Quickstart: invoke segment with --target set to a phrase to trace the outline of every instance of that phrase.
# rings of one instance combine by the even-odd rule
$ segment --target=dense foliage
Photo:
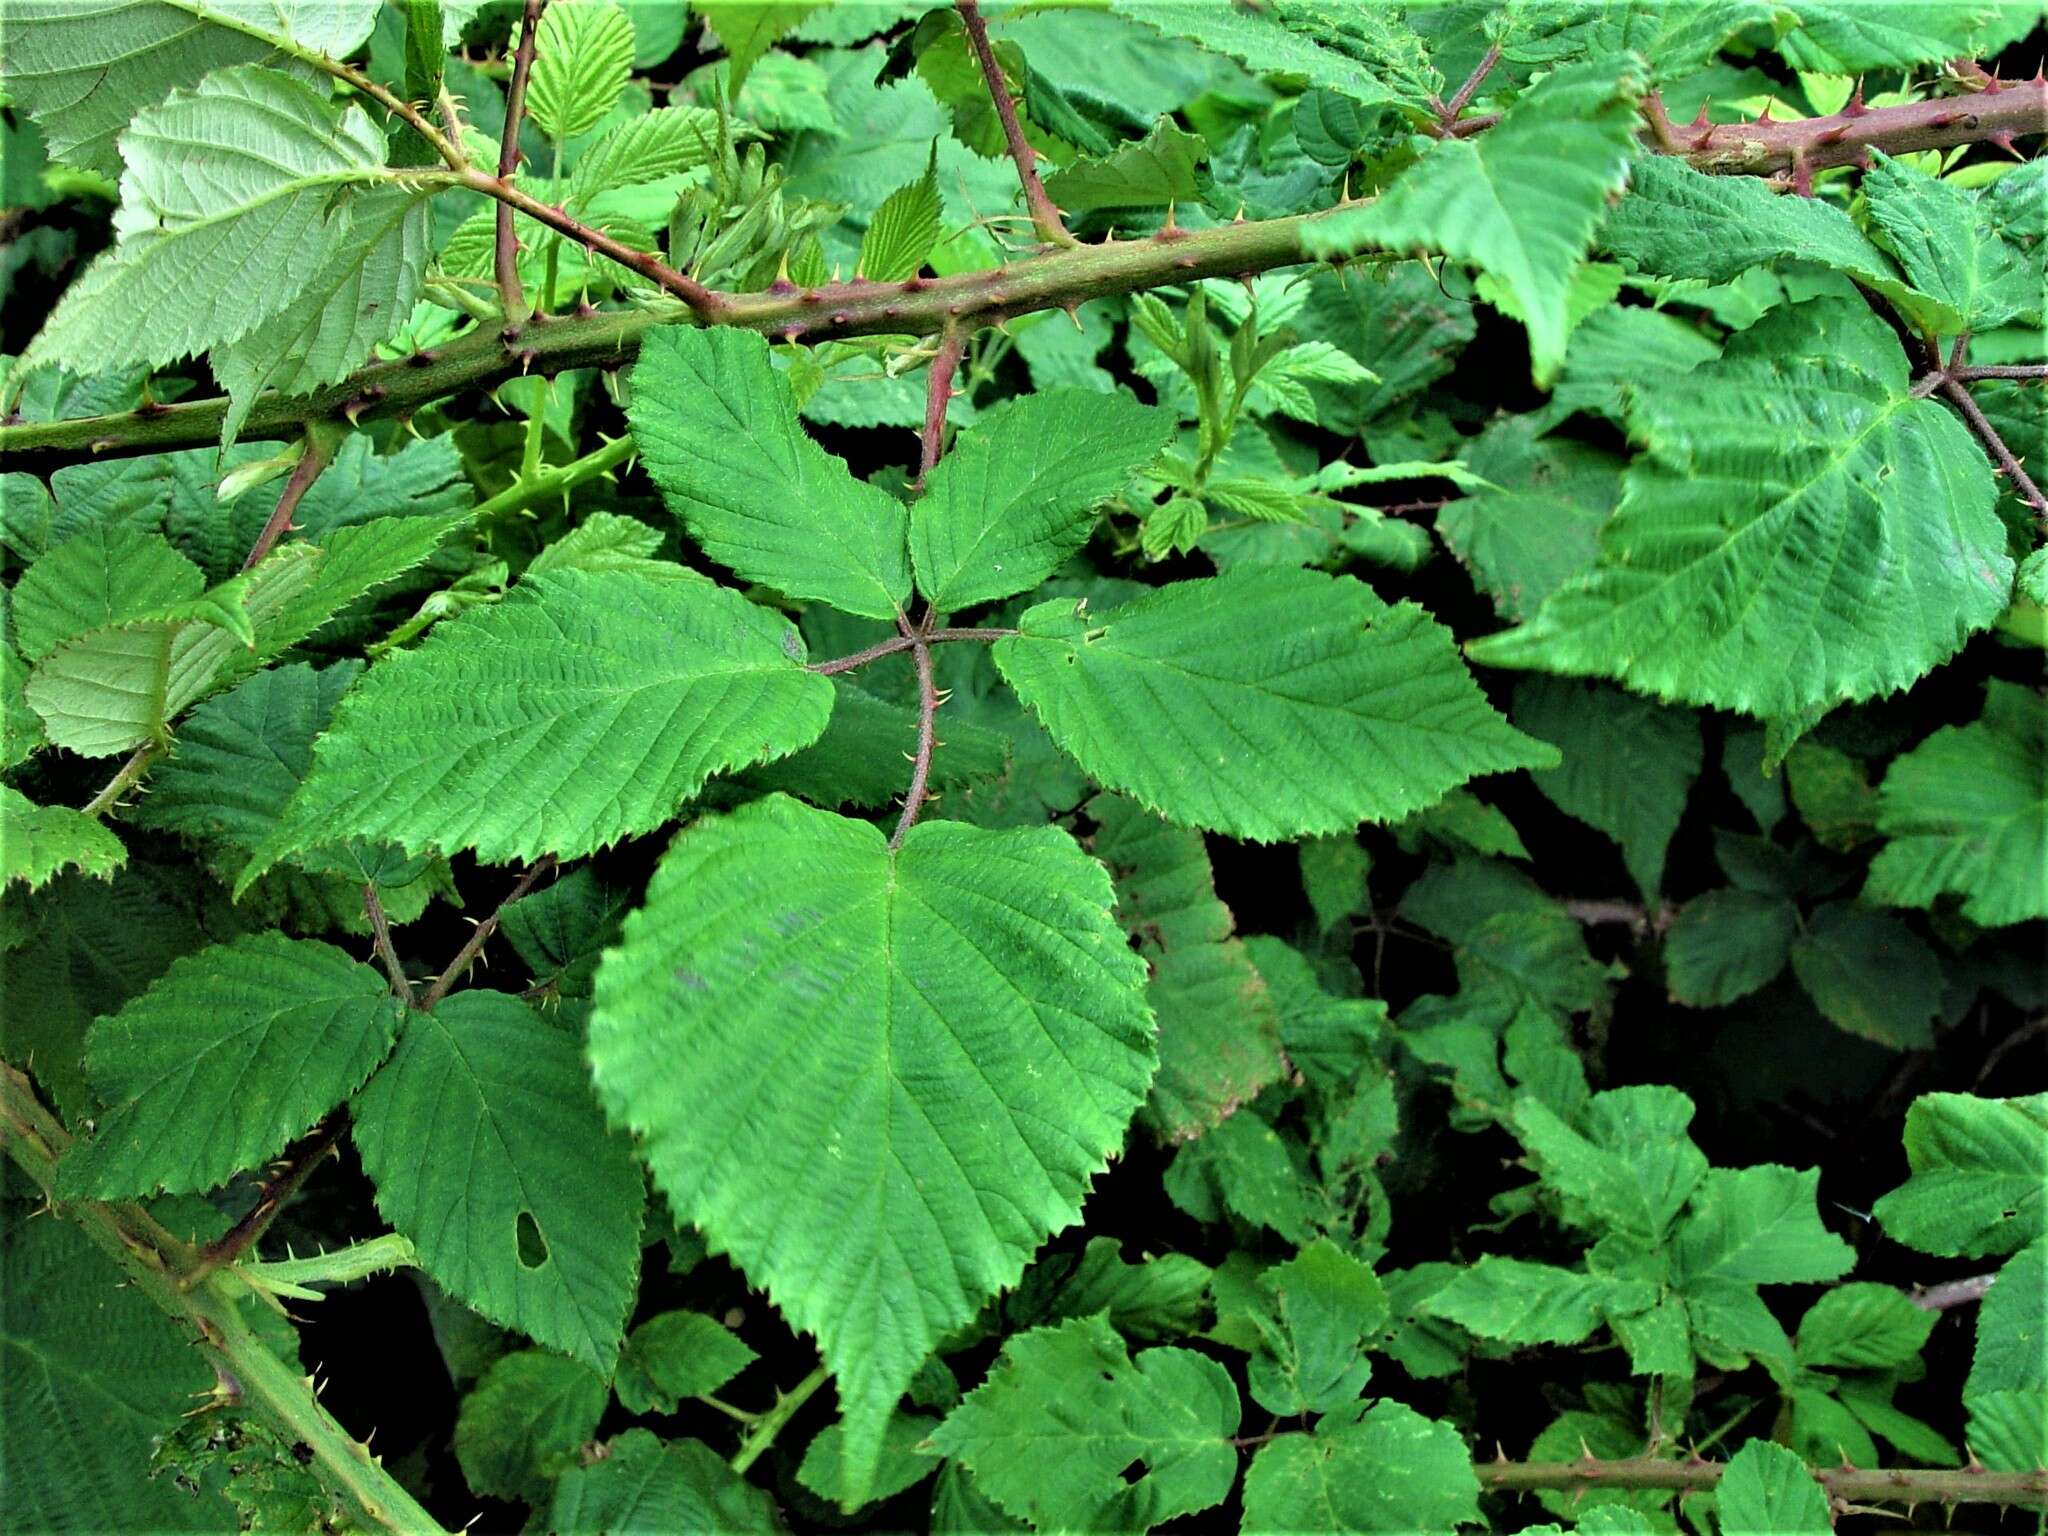
[[[2044,412],[2048,85],[2034,0],[1119,0],[1079,7],[871,0],[0,0],[5,175],[0,1023],[0,1524],[11,1530],[1067,1531],[1788,1533],[1887,1518],[2033,1529],[2048,1500],[2048,755]]]

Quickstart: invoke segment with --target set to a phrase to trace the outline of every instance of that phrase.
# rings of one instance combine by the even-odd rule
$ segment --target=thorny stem
[[[1981,1300],[1998,1277],[1994,1272],[1917,1288],[1911,1292],[1909,1298],[1916,1306],[1928,1311],[1941,1311],[1952,1307],[1974,1303]]]
[[[278,504],[252,544],[240,568],[245,573],[268,554],[292,524],[292,519],[301,500],[331,460],[324,432],[308,431],[302,454],[281,492]]]
[[[2023,500],[2048,527],[2048,500],[2007,446],[1995,427],[1983,413],[1965,385],[1950,374],[1944,374],[1938,389],[1961,414],[2000,468],[2007,476]]]
[[[541,877],[555,869],[556,857],[549,853],[537,861],[527,870],[492,914],[477,925],[461,949],[421,997],[419,1006],[422,1011],[429,1011],[446,996],[498,929],[505,909],[527,895]]]
[[[363,901],[372,930],[375,951],[386,973],[392,992],[409,1007],[416,1006],[416,998],[412,985],[404,973],[393,944],[388,921],[374,883],[364,883]]]
[[[762,1413],[729,1464],[733,1473],[742,1475],[770,1448],[780,1431],[796,1413],[830,1378],[829,1368],[821,1364],[786,1394],[779,1395],[776,1404]]]
[[[918,637],[914,634],[896,636],[843,657],[810,665],[807,670],[827,676],[855,670],[877,660],[912,649],[918,642]],[[954,642],[988,642],[1016,635],[1016,629],[995,627],[970,627],[966,628],[934,628],[922,636],[927,645]]]
[[[893,850],[900,847],[908,831],[915,823],[929,796],[929,781],[935,745],[935,718],[940,699],[936,689],[930,648],[926,637],[920,632],[911,648],[917,675],[919,698],[916,750],[911,780],[906,793],[900,819],[888,845]]]
[[[1949,377],[1958,382],[1965,383],[1983,380],[2048,380],[2048,363],[2010,365],[1975,365],[1956,367],[1947,370]]]
[[[1035,168],[1036,152],[1026,139],[976,0],[954,1],[995,107],[1034,224],[1041,238],[1054,245],[1071,246],[1077,243],[1043,187]]]
[[[296,1154],[264,1183],[254,1206],[221,1238],[200,1248],[195,1264],[181,1277],[180,1286],[189,1291],[216,1270],[233,1264],[243,1254],[249,1251],[324,1159],[331,1154],[345,1124],[344,1112],[337,1109],[315,1128]]]
[[[443,1529],[365,1447],[349,1436],[318,1403],[309,1378],[270,1350],[250,1329],[236,1300],[243,1290],[223,1274],[188,1290],[178,1282],[197,1259],[194,1253],[134,1202],[52,1201],[53,1212],[75,1223],[144,1297],[162,1309],[191,1341],[225,1384],[216,1401],[237,1402],[258,1414],[291,1443],[307,1447],[320,1480],[344,1494],[370,1528],[413,1536]],[[53,1197],[57,1161],[70,1144],[70,1136],[37,1100],[25,1074],[0,1063],[0,1146],[49,1199]]]
[[[959,327],[948,327],[943,333],[929,368],[926,406],[921,439],[920,467],[914,486],[920,490],[942,453],[947,409],[953,394],[953,380],[960,361],[965,340],[964,332]]]
[[[1966,1468],[1865,1469],[1846,1466],[1807,1469],[1832,1500],[1854,1503],[1993,1503],[2038,1508],[2048,1507],[2048,1470],[1997,1472],[1974,1463]],[[1480,1463],[1474,1466],[1483,1488],[1492,1491],[1511,1491],[1612,1489],[1685,1493],[1713,1489],[1720,1481],[1727,1464],[1703,1459],[1667,1460],[1645,1457],[1603,1461],[1588,1457],[1561,1463]]]
[[[519,139],[525,111],[525,97],[536,48],[538,25],[547,0],[525,0],[521,34],[516,48],[497,165],[497,182],[508,187],[520,160]],[[515,328],[526,319],[528,312],[517,267],[518,249],[511,202],[501,199],[496,210],[494,268],[508,325]]]
[[[1500,44],[1492,44],[1464,82],[1448,101],[1440,104],[1439,125],[1447,134],[1497,63],[1501,55]]]
[[[105,814],[125,792],[141,779],[162,749],[156,742],[149,742],[136,749],[105,787],[83,808],[82,814],[95,817]]]

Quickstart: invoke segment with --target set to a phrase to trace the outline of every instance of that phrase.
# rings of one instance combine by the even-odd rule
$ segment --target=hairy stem
[[[1954,367],[1948,370],[1949,377],[1957,382],[1966,383],[1982,380],[2048,380],[2048,363],[2010,365],[1974,365]]]
[[[525,111],[525,96],[536,47],[538,26],[547,0],[525,0],[520,38],[516,48],[497,165],[497,182],[507,188],[520,160],[519,139]],[[500,198],[496,212],[494,252],[494,269],[508,326],[516,328],[529,314],[517,267],[518,248],[511,201]]]
[[[331,461],[331,447],[326,433],[316,430],[308,432],[302,454],[281,492],[277,506],[250,547],[240,568],[245,572],[257,564],[276,544],[290,528],[297,508],[306,493]]]
[[[736,1474],[743,1474],[771,1447],[781,1430],[795,1414],[830,1378],[829,1369],[821,1364],[786,1394],[779,1394],[776,1404],[761,1414],[729,1464]]]
[[[937,349],[929,366],[926,407],[921,438],[920,466],[914,487],[920,490],[942,452],[947,408],[953,393],[953,382],[961,357],[966,337],[960,329],[951,326],[943,332]]]
[[[217,1274],[187,1290],[179,1281],[197,1257],[135,1203],[55,1202],[52,1210],[77,1224],[140,1294],[162,1309],[196,1346],[240,1404],[260,1416],[290,1443],[305,1446],[321,1481],[344,1495],[368,1528],[412,1536],[444,1530],[364,1447],[347,1434],[316,1400],[311,1383],[296,1364],[280,1359],[254,1334],[241,1314],[238,1298],[246,1289],[229,1274]],[[57,1162],[71,1138],[37,1100],[27,1078],[11,1066],[0,1063],[0,1142],[16,1165],[51,1199]]]
[[[1043,187],[1035,168],[1036,152],[1026,138],[976,0],[955,0],[956,6],[1003,129],[1010,157],[1017,171],[1028,210],[1041,239],[1054,245],[1071,246],[1076,242]]]
[[[898,823],[889,841],[892,850],[900,847],[908,831],[915,823],[929,796],[929,782],[935,746],[935,716],[941,700],[935,685],[929,638],[920,630],[913,641],[911,652],[917,675],[919,701],[916,745],[912,774]]]
[[[530,893],[537,881],[556,867],[555,855],[549,854],[537,861],[526,871],[493,913],[477,925],[469,938],[420,999],[419,1008],[428,1012],[448,994],[499,927],[505,909]]]
[[[409,1007],[416,1006],[416,997],[411,983],[405,975],[392,941],[388,920],[373,882],[363,886],[363,899],[366,913],[372,929],[375,952],[386,973],[392,992]]]
[[[343,1284],[396,1269],[418,1267],[418,1255],[411,1241],[395,1231],[342,1248],[307,1256],[275,1261],[247,1261],[236,1266],[234,1276],[258,1291],[299,1300],[320,1300],[325,1293],[310,1288],[319,1284]]]
[[[344,1111],[337,1109],[312,1131],[297,1153],[278,1168],[277,1172],[265,1182],[253,1207],[221,1238],[200,1248],[196,1261],[181,1278],[180,1284],[189,1291],[217,1269],[233,1265],[244,1253],[249,1252],[322,1161],[332,1153],[345,1123]]]
[[[94,817],[102,816],[117,803],[120,797],[143,777],[163,749],[158,743],[150,742],[136,749],[107,784],[83,809],[83,814]]]
[[[1853,1503],[1990,1503],[2048,1508],[2048,1470],[1996,1472],[1975,1465],[1962,1469],[1866,1469],[1848,1466],[1807,1469],[1832,1499]],[[1605,1461],[1587,1457],[1563,1463],[1478,1463],[1475,1468],[1483,1488],[1500,1491],[1581,1491],[1591,1489],[1705,1491],[1719,1485],[1726,1463],[1695,1459],[1680,1461],[1643,1457]]]
[[[2048,500],[2006,444],[1994,425],[1984,414],[1965,385],[1951,374],[1944,376],[1939,391],[1960,413],[2004,474],[2008,477],[2023,501],[2034,511],[2044,526],[2048,528]]]

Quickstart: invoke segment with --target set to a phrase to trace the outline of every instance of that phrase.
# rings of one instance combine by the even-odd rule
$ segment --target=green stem
[[[2048,1470],[1994,1472],[1974,1462],[1966,1468],[1869,1469],[1846,1466],[1807,1469],[1829,1497],[1851,1503],[1987,1503],[2048,1509]],[[1479,1463],[1475,1468],[1483,1488],[1493,1491],[1582,1491],[1590,1489],[1685,1492],[1710,1490],[1719,1484],[1727,1464],[1699,1459],[1667,1460],[1645,1457],[1606,1461],[1589,1457],[1562,1463]]]
[[[143,777],[163,749],[161,744],[151,741],[136,749],[107,784],[83,809],[83,814],[94,817],[102,816],[117,803],[120,797]]]
[[[625,435],[567,464],[541,470],[530,476],[524,475],[505,490],[479,504],[472,512],[471,519],[476,526],[482,527],[499,518],[514,515],[558,495],[564,495],[576,487],[624,463],[634,455],[635,445],[631,435]]]
[[[317,1301],[325,1294],[310,1287],[323,1284],[343,1284],[392,1270],[417,1267],[418,1259],[412,1242],[399,1233],[388,1233],[347,1247],[302,1258],[238,1264],[230,1273],[254,1289],[296,1300]]]
[[[241,1281],[217,1274],[189,1290],[180,1282],[198,1260],[193,1251],[132,1202],[55,1201],[55,1167],[71,1138],[37,1100],[27,1078],[11,1066],[0,1063],[0,1137],[10,1158],[40,1187],[55,1214],[73,1221],[124,1272],[132,1286],[169,1315],[215,1368],[243,1406],[258,1414],[292,1443],[304,1446],[324,1483],[346,1496],[369,1528],[412,1536],[444,1530],[366,1447],[353,1439],[318,1403],[311,1379],[272,1352],[251,1330],[240,1312]]]
[[[744,1474],[772,1445],[780,1431],[810,1397],[818,1391],[830,1377],[829,1368],[821,1365],[786,1394],[779,1396],[777,1402],[762,1414],[730,1462],[731,1469],[737,1474]]]

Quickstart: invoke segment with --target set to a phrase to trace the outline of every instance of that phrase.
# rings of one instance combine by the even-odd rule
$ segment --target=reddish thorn
[[[500,339],[509,347],[518,340],[522,333],[522,327],[517,324],[508,324],[500,331]]]
[[[161,415],[169,410],[169,406],[161,402],[150,400],[143,402],[136,407],[134,413],[138,418],[149,419]]]
[[[1710,126],[1699,134],[1692,140],[1690,148],[1695,151],[1703,150],[1709,146],[1713,135],[1714,129]]]
[[[805,328],[799,324],[793,324],[784,328],[780,334],[785,343],[793,344],[804,334]]]
[[[1754,122],[1759,125],[1763,125],[1772,123],[1771,111],[1772,99],[1767,97],[1763,109]]]
[[[1957,112],[1943,112],[1927,119],[1927,126],[1931,128],[1940,129],[1949,127],[1961,120],[1964,114]]]
[[[1982,88],[1983,95],[1994,95],[2007,88],[2007,83],[2002,81],[1995,75],[1990,75],[1986,79]]]
[[[410,356],[407,360],[409,366],[418,367],[430,366],[439,360],[439,354],[431,349],[421,349]]]
[[[517,354],[522,374],[529,372],[538,355],[537,350],[529,348],[521,351]]]
[[[800,295],[800,302],[807,304],[818,304],[824,302],[824,295],[819,290],[808,290]]]
[[[1827,145],[1841,142],[1847,137],[1848,129],[1844,126],[1837,126],[1826,130],[1817,136],[1814,142],[1818,145]]]
[[[590,319],[599,313],[596,307],[586,299],[579,301],[574,313],[577,319]]]
[[[1804,156],[1797,156],[1793,163],[1793,189],[1796,196],[1810,199],[1813,195],[1813,175],[1811,166]]]
[[[920,291],[928,285],[928,280],[920,276],[913,276],[902,283],[902,291],[906,293],[915,293]]]
[[[1987,136],[1987,141],[2002,150],[2018,159],[2025,159],[2015,147],[2014,134],[2008,130],[2000,130]]]
[[[885,307],[883,312],[885,317],[893,319],[900,317],[903,311],[900,305],[892,304]]]
[[[1863,93],[1863,82],[1859,76],[1852,96],[1839,115],[1853,119],[1867,113],[1870,109],[1865,105]]]
[[[833,313],[831,320],[836,325],[845,325],[851,322],[852,316],[850,311],[841,310]]]
[[[785,277],[778,277],[770,286],[768,291],[773,294],[782,295],[796,291],[797,285]]]
[[[1709,126],[1709,102],[1704,100],[1696,116],[1688,126],[1694,128],[1703,128]]]
[[[1195,256],[1183,256],[1175,259],[1175,266],[1184,269],[1194,268],[1199,264]]]

